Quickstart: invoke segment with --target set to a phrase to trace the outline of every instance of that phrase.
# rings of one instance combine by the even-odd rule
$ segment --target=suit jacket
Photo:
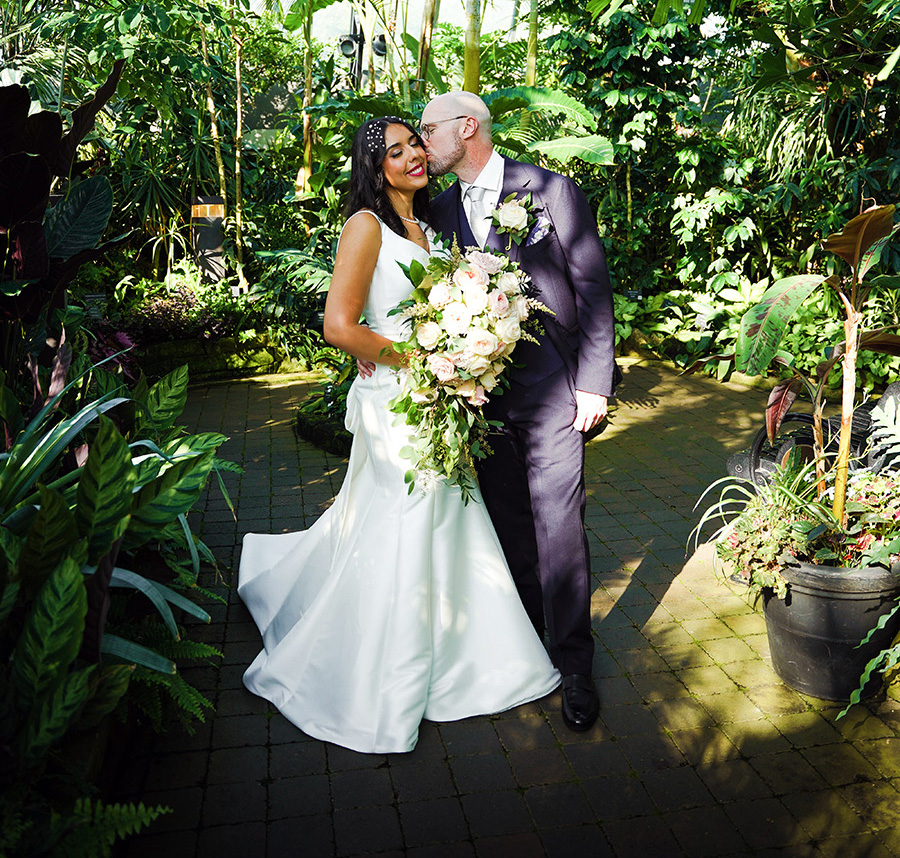
[[[512,378],[525,384],[534,383],[551,372],[561,359],[572,374],[576,389],[608,396],[614,394],[614,336],[612,295],[607,266],[595,219],[585,196],[571,179],[536,166],[504,158],[504,178],[500,201],[514,191],[518,199],[531,192],[532,210],[537,218],[549,221],[550,231],[532,246],[512,244],[508,251],[509,235],[498,235],[492,224],[486,243],[488,247],[508,254],[531,278],[537,298],[551,309],[555,315],[542,314],[541,321],[555,349],[533,348],[524,350],[526,365],[523,373],[513,374]],[[457,182],[431,202],[435,228],[445,239],[471,232],[462,225],[461,185]],[[547,372],[543,372],[542,363],[547,363]]]

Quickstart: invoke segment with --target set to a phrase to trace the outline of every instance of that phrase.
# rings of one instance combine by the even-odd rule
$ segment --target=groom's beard
[[[427,171],[430,176],[443,176],[450,172],[453,172],[453,168],[460,162],[465,155],[465,146],[461,136],[457,134],[454,140],[454,148],[449,152],[441,156],[433,154],[428,157],[427,162]]]

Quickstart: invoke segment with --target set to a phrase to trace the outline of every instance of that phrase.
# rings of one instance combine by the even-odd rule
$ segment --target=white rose
[[[430,350],[436,346],[442,334],[442,329],[436,322],[428,321],[417,326],[416,331],[416,337],[420,346],[425,349]]]
[[[456,369],[453,362],[446,356],[439,354],[433,354],[428,357],[427,362],[429,370],[434,374],[439,381],[444,382],[449,381],[456,373]]]
[[[477,386],[474,379],[466,379],[456,386],[456,390],[457,394],[463,397],[468,398],[474,394]]]
[[[470,361],[467,369],[473,376],[477,376],[485,372],[491,365],[491,362],[485,355],[475,355]]]
[[[428,295],[429,303],[437,307],[443,307],[451,301],[450,287],[448,281],[441,280],[433,285]]]
[[[470,326],[472,321],[472,313],[464,303],[458,302],[452,302],[444,308],[441,322],[443,329],[447,331],[451,336],[461,336],[466,333]]]
[[[494,334],[487,330],[479,328],[475,328],[470,330],[466,336],[466,348],[476,355],[489,355],[498,347],[498,339]]]
[[[514,300],[514,314],[519,321],[523,321],[529,317],[529,310],[526,298],[520,294]]]
[[[505,293],[512,294],[516,294],[520,292],[520,282],[515,273],[507,271],[500,274],[497,278],[496,283],[497,287]]]
[[[499,289],[495,289],[487,295],[487,301],[490,312],[494,317],[503,317],[508,313],[510,306],[509,300],[504,292]]]
[[[502,204],[498,207],[497,212],[498,219],[500,226],[509,231],[518,231],[526,228],[528,217],[528,212],[519,201],[514,200],[507,203]]]
[[[506,266],[506,259],[495,254],[472,249],[465,254],[466,260],[484,270],[488,275],[492,275],[501,271]]]
[[[496,374],[492,371],[482,373],[478,379],[483,388],[487,391],[491,391],[497,386],[498,382]]]
[[[474,284],[465,288],[463,292],[463,298],[464,302],[474,315],[478,315],[484,312],[488,306],[488,294],[483,286]]]
[[[508,343],[513,343],[519,339],[521,335],[521,330],[518,319],[511,316],[509,316],[497,321],[495,328],[497,336],[502,340]]]

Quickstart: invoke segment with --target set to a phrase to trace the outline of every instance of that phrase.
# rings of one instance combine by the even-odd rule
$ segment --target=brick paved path
[[[213,584],[228,602],[210,607],[212,625],[191,627],[192,634],[224,649],[223,666],[192,668],[185,673],[216,702],[217,713],[190,738],[177,730],[157,739],[146,767],[135,759],[135,796],[175,808],[122,851],[127,858],[284,858],[375,854],[421,858],[567,856],[900,856],[900,705],[888,698],[835,723],[838,707],[802,696],[780,684],[770,667],[763,618],[740,595],[714,580],[704,548],[686,562],[683,548],[693,523],[692,507],[705,486],[723,473],[726,454],[746,446],[759,420],[762,393],[701,378],[681,378],[662,364],[629,363],[611,427],[588,447],[588,524],[594,571],[593,616],[598,645],[594,671],[602,702],[600,722],[589,734],[572,734],[561,723],[558,694],[505,714],[448,724],[423,724],[418,748],[409,755],[367,756],[308,738],[241,685],[241,674],[261,646],[255,627],[227,582]],[[308,527],[327,506],[340,484],[346,464],[295,438],[292,412],[308,387],[303,378],[271,377],[191,389],[186,420],[198,429],[229,435],[222,454],[243,464],[245,473],[228,481],[239,513],[236,525],[218,492],[211,491],[199,523],[203,537],[226,567],[236,568],[241,535],[248,530],[276,532]]]

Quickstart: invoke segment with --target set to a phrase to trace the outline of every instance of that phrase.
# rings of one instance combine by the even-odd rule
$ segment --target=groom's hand
[[[375,367],[375,363],[373,362],[362,359],[357,359],[357,368],[360,375],[364,378],[368,378],[373,374]]]
[[[600,423],[607,414],[607,397],[579,390],[576,390],[576,416],[573,426],[576,431],[588,432]]]

